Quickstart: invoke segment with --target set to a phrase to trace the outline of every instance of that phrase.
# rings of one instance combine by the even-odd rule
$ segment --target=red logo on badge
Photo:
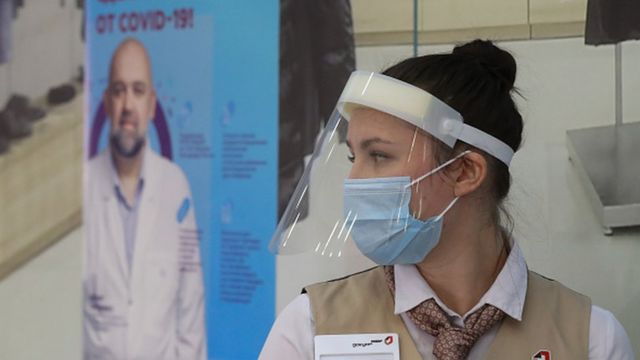
[[[541,350],[535,354],[532,358],[532,360],[551,360],[551,356],[549,351],[545,350]]]
[[[393,336],[389,336],[385,338],[384,343],[387,345],[391,345],[393,342]]]

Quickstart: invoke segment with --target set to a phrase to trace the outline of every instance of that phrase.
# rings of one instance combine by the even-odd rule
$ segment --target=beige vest
[[[590,299],[567,288],[559,283],[529,271],[527,291],[521,323],[507,316],[502,322],[495,338],[486,356],[487,359],[530,359],[541,350],[549,351],[552,359],[588,359],[589,331],[591,308]],[[394,314],[394,301],[386,285],[383,268],[378,267],[341,279],[309,286],[305,289],[309,296],[317,335],[360,333],[398,333],[400,341],[401,360],[419,360],[421,357],[401,317]]]

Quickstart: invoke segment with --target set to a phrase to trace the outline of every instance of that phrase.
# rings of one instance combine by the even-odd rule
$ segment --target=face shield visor
[[[514,152],[509,146],[492,136],[465,124],[461,115],[448,105],[422,89],[387,76],[371,72],[357,71],[352,74],[345,87],[331,118],[317,140],[314,151],[270,242],[269,250],[278,255],[309,253],[328,258],[345,258],[362,253],[378,264],[417,263],[436,245],[440,235],[443,215],[457,202],[453,192],[435,179],[440,171],[454,163],[470,151],[458,154],[439,166],[434,159],[432,142],[439,141],[452,149],[459,140],[479,149],[509,165]],[[308,213],[300,206],[309,203]]]

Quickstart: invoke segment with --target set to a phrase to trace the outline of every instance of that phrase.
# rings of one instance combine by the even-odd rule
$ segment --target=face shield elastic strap
[[[354,108],[363,107],[375,109],[394,116],[416,126],[432,135],[453,149],[455,144],[459,140],[484,151],[509,166],[514,153],[513,149],[504,142],[485,132],[464,123],[464,119],[457,111],[441,100],[420,88],[391,77],[376,73],[364,71],[354,71],[349,79],[338,102],[338,110],[348,121]]]

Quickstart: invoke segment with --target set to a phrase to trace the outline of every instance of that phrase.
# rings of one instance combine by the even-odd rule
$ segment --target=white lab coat
[[[126,257],[123,227],[113,183],[113,167],[110,152],[106,151],[89,161],[85,198],[85,249],[83,282],[84,300],[84,359],[112,359],[121,360],[138,359],[169,360],[206,358],[206,337],[204,323],[204,295],[197,228],[189,185],[185,176],[179,167],[150,150],[148,145],[144,157],[144,183],[139,203],[134,253],[130,270]],[[188,212],[184,215],[185,201],[188,205]]]

